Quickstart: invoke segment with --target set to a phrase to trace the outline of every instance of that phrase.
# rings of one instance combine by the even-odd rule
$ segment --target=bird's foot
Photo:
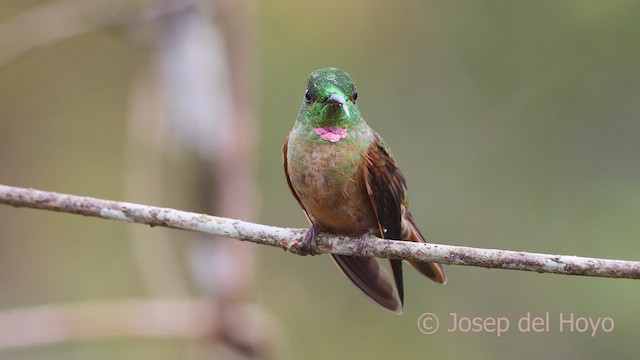
[[[367,245],[367,241],[368,241],[370,237],[370,233],[368,229],[367,231],[363,233],[357,241],[356,244],[355,252],[357,256],[364,256],[366,249]]]
[[[308,230],[306,234],[301,243],[300,251],[300,255],[314,255],[318,254],[316,250],[317,240],[317,235],[321,230],[319,226],[313,223]]]

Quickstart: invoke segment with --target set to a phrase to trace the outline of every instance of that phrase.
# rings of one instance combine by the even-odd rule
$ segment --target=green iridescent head
[[[307,87],[298,120],[308,124],[316,128],[329,127],[347,129],[356,123],[364,122],[356,104],[357,94],[354,82],[350,76],[345,72],[337,68],[325,68],[312,72],[308,79]]]

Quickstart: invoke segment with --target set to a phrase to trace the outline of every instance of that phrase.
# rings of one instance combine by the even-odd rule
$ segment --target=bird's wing
[[[402,314],[402,304],[397,292],[393,285],[390,275],[379,263],[376,258],[333,255],[332,253],[332,257],[339,268],[352,283],[368,297],[381,306],[391,312],[397,314]],[[285,175],[287,182],[292,193],[305,213],[310,223],[313,222],[305,207],[292,185],[291,180],[289,176],[287,156],[289,138],[288,134],[283,146],[283,160]]]
[[[363,170],[367,191],[375,212],[379,227],[380,234],[383,238],[421,242],[425,242],[423,237],[417,228],[407,207],[406,196],[406,181],[392,156],[390,151],[380,136],[374,132],[375,139],[367,149],[363,158]],[[409,262],[420,272],[431,279],[439,283],[447,282],[441,266],[436,263]],[[396,283],[402,300],[403,297],[401,260],[390,260]]]
[[[396,239],[401,239],[402,204],[404,197],[406,182],[403,175],[393,159],[388,149],[379,135],[374,132],[375,138],[366,150],[362,159],[362,167],[366,188],[377,219],[380,234],[381,238]],[[401,302],[403,302],[404,295],[402,265],[402,260],[391,259],[390,263]]]

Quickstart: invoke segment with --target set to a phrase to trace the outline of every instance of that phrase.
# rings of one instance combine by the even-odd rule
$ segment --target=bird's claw
[[[366,251],[367,246],[367,242],[370,238],[370,234],[368,230],[364,233],[363,233],[357,241],[356,244],[355,252],[357,256],[364,256]]]
[[[319,253],[316,250],[317,240],[317,236],[320,230],[317,225],[313,224],[308,230],[303,239],[301,243],[300,250],[300,255],[315,255]]]

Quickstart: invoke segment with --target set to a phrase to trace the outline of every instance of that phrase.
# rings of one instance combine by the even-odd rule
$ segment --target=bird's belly
[[[334,233],[352,236],[361,236],[366,230],[377,229],[377,223],[371,202],[367,193],[362,173],[359,167],[359,157],[352,159],[346,159],[338,152],[329,152],[324,154],[309,152],[300,157],[288,159],[290,176],[294,189],[299,197],[312,221],[319,224],[325,229]]]

